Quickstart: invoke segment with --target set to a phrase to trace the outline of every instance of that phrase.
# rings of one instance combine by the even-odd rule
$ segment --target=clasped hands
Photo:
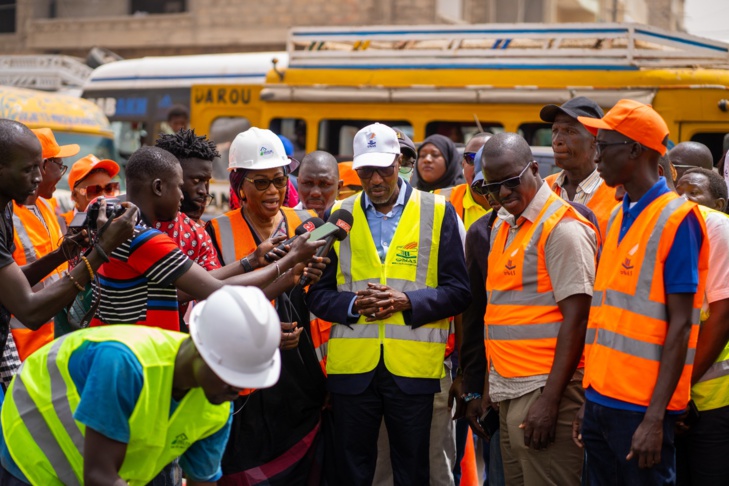
[[[366,322],[372,322],[387,319],[395,313],[412,309],[411,303],[407,295],[388,286],[372,283],[368,283],[368,288],[356,292],[356,297],[352,308],[352,312],[367,317]]]

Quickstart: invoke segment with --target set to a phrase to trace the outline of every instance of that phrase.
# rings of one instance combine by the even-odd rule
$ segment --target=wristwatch
[[[247,257],[245,257],[240,260],[240,263],[244,270],[244,272],[249,272],[253,271],[253,268],[250,262]]]

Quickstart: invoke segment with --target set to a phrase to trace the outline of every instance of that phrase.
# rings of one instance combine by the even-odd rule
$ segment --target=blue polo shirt
[[[667,294],[690,293],[695,293],[698,288],[699,279],[698,268],[699,255],[703,240],[703,235],[700,224],[695,214],[691,212],[685,218],[679,226],[672,246],[664,265],[664,285]],[[633,203],[627,193],[622,203],[623,218],[619,236],[619,242],[625,236],[642,211],[657,198],[670,191],[663,176],[637,202]],[[586,391],[586,399],[603,406],[624,410],[640,412],[645,412],[647,407],[626,402],[602,395],[590,387]]]

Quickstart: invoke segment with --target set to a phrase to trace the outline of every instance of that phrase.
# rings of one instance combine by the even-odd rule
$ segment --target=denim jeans
[[[663,424],[663,444],[660,463],[651,468],[640,469],[636,457],[627,462],[626,457],[630,451],[633,435],[643,420],[645,413],[635,412],[605,407],[587,400],[582,428],[582,435],[587,457],[586,472],[591,486],[639,485],[643,486],[674,485],[676,481],[676,470],[674,436],[675,416],[666,414]]]

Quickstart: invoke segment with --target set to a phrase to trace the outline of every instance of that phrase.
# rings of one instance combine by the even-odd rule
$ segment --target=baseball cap
[[[77,144],[72,144],[61,146],[58,144],[50,128],[42,128],[38,129],[32,129],[33,133],[36,135],[40,142],[42,147],[42,159],[53,158],[61,158],[70,157],[78,154],[80,150],[80,146]]]
[[[119,165],[111,159],[99,159],[92,154],[90,154],[78,160],[72,165],[68,178],[69,187],[73,190],[76,184],[86,178],[91,171],[97,169],[104,169],[112,178],[119,173]]]
[[[229,156],[229,172],[236,169],[261,170],[279,167],[288,166],[291,162],[287,155],[280,137],[270,130],[253,127],[237,135],[231,145]]]
[[[396,155],[400,155],[400,144],[396,132],[391,128],[383,124],[375,123],[364,128],[357,132],[354,138],[353,145],[354,156],[353,159],[353,170],[363,167],[387,167],[393,164]]]
[[[581,116],[600,119],[604,115],[603,111],[597,103],[591,99],[583,96],[579,96],[569,100],[560,106],[554,104],[550,104],[543,107],[540,112],[540,117],[543,121],[553,123],[558,114],[565,114],[575,119]]]
[[[600,119],[579,116],[578,120],[592,133],[596,136],[598,129],[616,131],[629,138],[663,155],[666,154],[669,130],[663,118],[650,106],[630,99],[622,99]]]
[[[400,152],[413,158],[417,158],[417,151],[415,146],[411,139],[401,130],[393,127],[393,129],[396,133],[400,147]]]
[[[348,186],[354,185],[355,186],[362,186],[362,182],[356,172],[352,168],[353,162],[342,162],[338,164],[339,174],[340,179],[343,181],[343,185]]]

